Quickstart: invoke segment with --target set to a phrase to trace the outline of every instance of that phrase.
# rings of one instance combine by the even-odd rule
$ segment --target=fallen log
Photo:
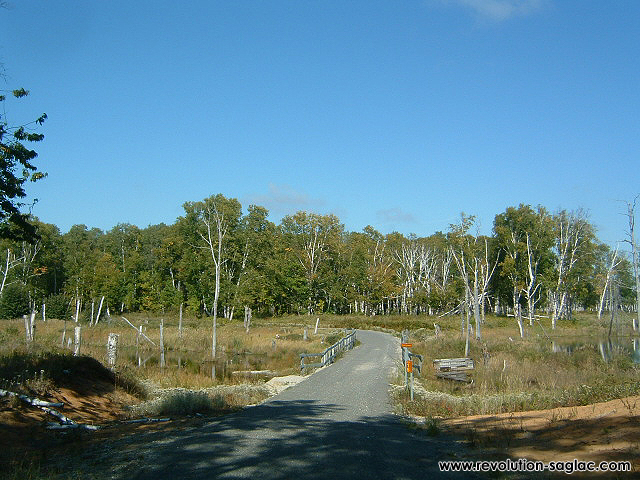
[[[71,424],[62,424],[50,423],[46,428],[50,430],[57,430],[78,429],[82,429],[94,431],[100,429],[100,426],[94,425],[79,424],[75,423]]]
[[[60,408],[64,406],[64,403],[60,402],[49,402],[41,400],[36,398],[32,398],[25,395],[20,394],[2,389],[0,389],[0,397],[10,396],[14,396],[27,403],[33,406],[40,407],[53,407]]]
[[[145,423],[151,423],[166,422],[171,420],[171,418],[166,417],[168,418],[147,418],[135,419],[122,422],[128,424]]]
[[[0,397],[10,396],[19,398],[22,401],[30,405],[40,409],[46,413],[56,418],[61,423],[57,427],[74,428],[83,428],[91,430],[96,430],[97,428],[81,424],[78,424],[64,415],[50,407],[54,407],[59,408],[64,406],[64,403],[60,402],[47,402],[42,400],[2,389],[0,389]]]

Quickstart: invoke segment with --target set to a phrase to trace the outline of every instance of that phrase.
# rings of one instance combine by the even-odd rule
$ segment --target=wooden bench
[[[436,359],[432,361],[436,372],[436,377],[458,381],[466,382],[471,381],[466,373],[474,369],[474,361],[470,358],[454,358],[450,359]]]

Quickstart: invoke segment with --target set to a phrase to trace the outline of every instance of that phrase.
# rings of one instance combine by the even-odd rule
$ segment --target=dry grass
[[[263,383],[266,376],[234,375],[237,371],[270,371],[272,376],[299,373],[300,352],[322,352],[333,337],[342,335],[340,331],[324,324],[314,336],[315,318],[305,317],[274,319],[254,322],[248,334],[239,321],[218,320],[216,361],[211,356],[211,318],[184,318],[182,333],[178,328],[178,317],[163,317],[144,314],[130,314],[125,317],[137,327],[142,326],[142,331],[152,342],[139,336],[137,331],[119,317],[113,316],[111,322],[103,321],[92,327],[82,323],[80,354],[91,356],[106,365],[106,346],[108,335],[113,332],[119,335],[118,346],[117,370],[123,378],[137,377],[155,388],[183,387],[198,390],[221,384]],[[73,339],[75,322],[58,320],[38,321],[35,342],[27,348],[23,320],[0,321],[0,358],[5,358],[18,351],[37,356],[49,352],[69,353],[73,346],[68,344],[68,339]],[[160,342],[160,324],[162,319],[164,329],[165,367],[161,367]],[[13,381],[16,374],[5,373],[2,377],[5,381]],[[308,340],[302,339],[307,326]],[[21,377],[15,380],[22,381],[26,379]]]
[[[628,337],[621,337],[616,341],[629,343],[627,351],[614,348],[607,360],[603,359],[597,345],[598,338],[607,334],[608,323],[597,321],[594,315],[578,315],[574,323],[563,325],[555,331],[537,325],[529,327],[525,338],[520,340],[514,318],[488,317],[481,341],[471,341],[470,356],[475,362],[472,383],[462,383],[436,378],[432,366],[433,359],[464,357],[464,339],[460,337],[460,318],[439,319],[444,333],[437,340],[429,329],[412,331],[413,351],[424,355],[423,377],[418,380],[421,392],[414,402],[407,401],[405,393],[400,391],[394,396],[406,412],[426,416],[450,416],[498,413],[590,404],[640,393],[640,369],[631,359],[632,340]],[[547,334],[561,347],[553,351],[552,343]],[[625,328],[621,333],[630,334]]]

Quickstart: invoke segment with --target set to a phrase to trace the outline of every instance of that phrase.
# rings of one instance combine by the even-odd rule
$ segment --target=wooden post
[[[410,366],[410,398],[412,402],[414,399],[414,377],[412,365],[411,361],[407,362]]]
[[[43,302],[42,309],[42,314],[43,322],[46,322],[46,303]]]
[[[140,337],[142,333],[142,325],[140,325],[138,330],[137,328],[136,331],[137,331],[136,338],[136,354],[138,362],[138,367],[142,366],[141,365],[141,358],[139,349],[140,345]]]
[[[35,309],[33,309],[31,314],[30,321],[30,332],[31,342],[35,341],[36,324],[35,320],[36,314]]]
[[[319,316],[316,321],[314,332],[314,335],[318,334],[317,333],[319,321]]]
[[[75,356],[79,355],[81,338],[81,327],[77,325],[74,329],[74,356]]]
[[[244,322],[244,326],[246,330],[246,333],[249,333],[250,326],[251,320],[251,308],[245,305],[244,309],[245,311]]]
[[[181,302],[179,312],[179,335],[181,339],[182,337],[182,328],[183,310],[183,302]]]
[[[308,340],[308,328],[306,325],[304,328],[303,336],[303,340],[306,341]]]
[[[108,337],[107,346],[107,364],[109,368],[113,371],[115,371],[116,360],[117,356],[117,346],[119,335],[114,333],[110,333]]]
[[[160,341],[161,355],[160,364],[161,368],[165,368],[165,359],[164,338],[164,328],[163,324],[164,320],[162,319],[161,318],[160,327]]]
[[[27,315],[23,315],[24,323],[25,324],[26,340],[27,344],[30,344],[32,340],[31,335],[30,324],[29,319]]]

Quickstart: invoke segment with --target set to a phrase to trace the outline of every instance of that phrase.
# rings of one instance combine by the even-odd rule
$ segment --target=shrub
[[[66,317],[69,310],[69,301],[67,297],[63,294],[53,294],[48,297],[45,301],[46,307],[46,313],[49,318],[63,319]]]
[[[23,315],[30,313],[29,296],[27,289],[22,284],[14,283],[5,287],[0,298],[0,318],[5,319],[19,318]]]
[[[228,408],[223,398],[219,395],[212,397],[203,391],[195,391],[180,389],[168,392],[153,400],[134,407],[133,412],[136,415],[145,415],[149,416],[164,415],[191,415],[196,413],[203,414],[213,413]]]

